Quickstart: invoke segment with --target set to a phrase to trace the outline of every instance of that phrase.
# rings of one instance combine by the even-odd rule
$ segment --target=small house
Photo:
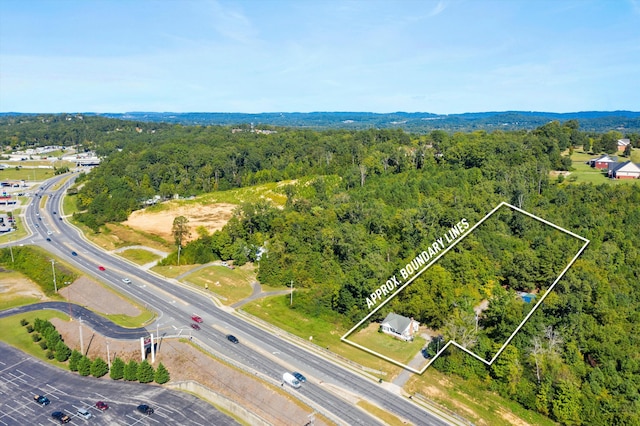
[[[609,165],[608,173],[608,177],[616,179],[636,179],[640,178],[640,165],[634,163],[630,161],[620,162],[613,163]]]
[[[624,151],[630,144],[630,139],[620,139],[618,140],[617,141],[617,150],[620,151]]]
[[[382,332],[402,340],[408,341],[413,340],[413,336],[419,330],[419,323],[412,318],[408,318],[394,313],[389,313],[386,318],[382,322],[380,328]]]
[[[611,156],[605,154],[599,157],[592,159],[587,162],[590,166],[595,168],[598,169],[608,169],[608,165],[617,161],[617,157],[609,157]]]

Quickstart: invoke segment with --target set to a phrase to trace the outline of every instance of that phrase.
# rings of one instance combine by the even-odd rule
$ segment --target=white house
[[[608,175],[610,178],[621,179],[636,179],[640,178],[640,166],[630,161],[619,163],[613,163],[609,165]]]
[[[381,331],[392,336],[406,341],[413,340],[413,336],[419,330],[419,323],[412,318],[408,318],[394,313],[389,313],[385,319],[382,322],[380,327]]]

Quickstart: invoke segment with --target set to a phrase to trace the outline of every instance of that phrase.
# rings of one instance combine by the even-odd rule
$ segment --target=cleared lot
[[[32,358],[0,341],[0,425],[47,425],[60,424],[50,416],[55,411],[60,411],[72,418],[71,424],[120,425],[158,425],[169,424],[192,425],[238,425],[233,419],[217,411],[214,407],[191,395],[168,390],[158,386],[116,381],[106,378],[98,379],[80,376],[54,367]],[[137,411],[136,407],[141,404],[147,404],[155,410],[151,416],[146,416]],[[42,406],[32,399],[35,394],[45,395],[51,402],[46,406]],[[107,402],[110,408],[105,411],[98,410],[94,405],[99,400]],[[84,408],[93,415],[89,420],[76,414],[79,408]]]

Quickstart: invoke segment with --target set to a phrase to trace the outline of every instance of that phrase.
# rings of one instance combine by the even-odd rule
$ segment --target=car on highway
[[[78,256],[77,252],[73,251],[71,252],[72,256]]]
[[[190,325],[192,329],[196,330],[200,330],[201,329],[199,325],[196,323],[191,323]]]
[[[306,377],[300,373],[298,372],[293,372],[292,374],[298,381],[302,383],[306,382]]]
[[[131,284],[131,280],[128,278],[124,278],[123,277],[122,282],[126,284]]]
[[[105,271],[106,270],[105,267],[100,265],[99,267],[98,265],[98,269],[101,271]]]
[[[51,238],[47,237],[46,240],[46,241],[51,242],[52,241]]]
[[[106,403],[102,401],[97,401],[95,405],[95,407],[99,410],[104,411],[108,409],[109,407],[110,406]]]
[[[51,212],[53,213],[54,216],[56,213],[56,211]]]
[[[137,410],[142,413],[148,415],[150,415],[154,413],[154,409],[149,406],[145,404],[142,404],[137,406]]]
[[[47,231],[47,235],[51,235],[54,233],[51,231]]]
[[[48,405],[50,402],[50,401],[46,396],[40,395],[39,394],[34,396],[34,401],[44,406]]]
[[[229,340],[229,341],[235,344],[239,343],[239,340],[234,336],[230,334],[225,337]]]
[[[196,315],[194,315],[190,318],[195,322],[198,323],[202,323],[203,321],[203,320],[200,316]]]
[[[56,411],[52,413],[51,416],[59,421],[60,421],[61,424],[69,423],[71,419],[70,418],[69,416],[64,413],[60,411]]]
[[[83,408],[79,408],[76,412],[77,415],[85,419],[89,419],[93,417],[91,413],[87,410]]]

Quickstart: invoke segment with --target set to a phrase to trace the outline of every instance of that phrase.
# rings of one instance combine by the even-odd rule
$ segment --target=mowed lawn
[[[611,179],[607,177],[607,171],[596,169],[588,165],[587,161],[597,157],[602,154],[589,154],[585,153],[580,150],[575,150],[571,157],[572,161],[572,169],[565,178],[564,184],[573,183],[586,183],[601,184],[603,183],[612,185],[621,184],[637,183],[640,180],[627,180]],[[640,150],[636,149],[632,153],[630,158],[622,157],[621,154],[611,154],[611,156],[618,156],[618,161],[622,162],[630,160],[637,163],[640,162]],[[568,151],[562,154],[568,154]]]
[[[117,253],[122,257],[123,257],[139,265],[144,265],[161,259],[160,256],[148,250],[137,248],[133,248]]]
[[[379,331],[379,323],[371,323],[369,326],[362,330],[352,333],[347,339],[351,341],[396,361],[406,365],[415,357],[426,344],[426,340],[419,336],[415,336],[414,340],[410,342],[400,340]]]
[[[67,315],[57,311],[51,310],[42,310],[20,314],[0,319],[0,330],[3,330],[0,334],[0,339],[5,342],[39,359],[52,364],[61,365],[56,361],[51,361],[46,358],[46,351],[41,349],[38,343],[33,342],[32,335],[28,333],[25,326],[20,325],[20,320],[25,319],[32,325],[36,318],[44,319],[59,318],[65,320],[70,319]]]

